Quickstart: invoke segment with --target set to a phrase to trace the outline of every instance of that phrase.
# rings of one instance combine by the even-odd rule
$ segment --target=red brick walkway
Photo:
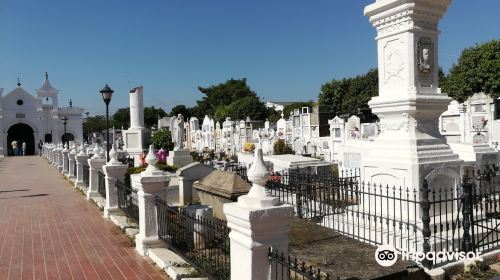
[[[127,238],[108,221],[102,218],[102,214],[95,205],[89,202],[75,189],[50,165],[40,156],[30,157],[9,157],[0,162],[0,279],[154,279],[168,279],[158,268],[154,267],[136,253]]]

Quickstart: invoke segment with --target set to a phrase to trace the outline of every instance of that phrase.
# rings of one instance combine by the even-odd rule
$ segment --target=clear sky
[[[321,84],[333,79],[361,74],[376,66],[375,30],[363,15],[363,7],[375,0],[135,0],[0,0],[0,87],[5,88],[4,94],[13,90],[19,76],[24,88],[31,93],[41,85],[46,70],[54,87],[60,89],[60,106],[66,105],[71,97],[75,106],[83,107],[92,114],[105,112],[99,91],[107,82],[115,91],[110,110],[128,106],[128,90],[138,85],[144,85],[146,106],[163,107],[167,112],[177,104],[193,105],[201,96],[196,87],[217,84],[231,78],[246,77],[251,88],[266,101],[285,101],[316,100]],[[500,0],[454,0],[440,25],[440,63],[446,71],[465,47],[500,37]]]

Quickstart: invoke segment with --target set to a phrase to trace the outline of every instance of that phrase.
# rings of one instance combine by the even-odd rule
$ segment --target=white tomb
[[[418,188],[427,179],[431,188],[449,187],[457,185],[462,171],[462,162],[446,143],[445,138],[439,133],[438,122],[440,114],[446,110],[451,99],[441,92],[438,83],[438,23],[452,0],[436,0],[432,1],[420,0],[407,1],[387,0],[379,0],[366,7],[364,12],[377,31],[379,86],[379,96],[375,97],[368,103],[373,113],[378,115],[380,122],[380,134],[372,141],[363,143],[359,150],[360,160],[355,153],[348,156],[354,161],[359,160],[362,180],[398,186]],[[350,150],[355,151],[356,147],[351,145]]]
[[[130,128],[126,130],[122,131],[122,136],[124,143],[124,148],[128,154],[134,158],[135,165],[138,166],[140,162],[139,157],[143,152],[146,147],[145,138],[146,133],[146,129],[144,126],[144,115],[143,92],[143,87],[139,86],[130,90]]]

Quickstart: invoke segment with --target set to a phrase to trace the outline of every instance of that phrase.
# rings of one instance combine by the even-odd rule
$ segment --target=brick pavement
[[[169,279],[158,268],[151,265],[131,247],[130,242],[112,223],[102,218],[102,212],[73,187],[44,159],[38,156],[10,157],[0,160],[0,279]]]

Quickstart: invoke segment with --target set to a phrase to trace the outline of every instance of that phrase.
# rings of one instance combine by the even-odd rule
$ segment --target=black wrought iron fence
[[[75,160],[73,161],[73,165],[72,174],[70,174],[74,177],[78,176],[77,175],[77,161]]]
[[[272,280],[290,279],[313,280],[327,280],[332,279],[328,273],[325,273],[318,269],[306,264],[306,263],[297,259],[297,258],[285,255],[272,248],[269,248],[269,253],[268,255],[270,267],[271,277]]]
[[[89,186],[90,176],[90,166],[88,164],[84,164],[83,167],[83,181],[87,187]]]
[[[105,178],[105,176],[103,172],[102,171],[98,171],[98,193],[104,198],[106,198]]]
[[[130,185],[126,185],[123,181],[117,180],[115,184],[118,200],[118,207],[123,210],[126,215],[131,219],[138,223],[139,219],[139,213],[137,195],[137,191],[131,188]]]
[[[498,165],[487,165],[481,170],[473,172],[467,173],[464,182],[464,211],[464,218],[470,226],[470,240],[464,235],[463,245],[467,251],[476,251],[487,252],[496,249],[500,246],[500,174]],[[469,230],[468,227],[463,230]]]
[[[156,198],[156,202],[158,222],[158,232],[159,238],[165,242],[171,249],[179,254],[191,264],[205,274],[211,279],[215,279],[219,280],[230,279],[230,252],[229,229],[225,221],[214,218],[206,218],[197,217],[186,212],[185,209],[170,206],[160,198]]]
[[[249,181],[247,175],[247,167],[244,165],[240,163],[231,163],[225,166],[225,171],[234,173],[241,177],[243,179],[248,182]]]

